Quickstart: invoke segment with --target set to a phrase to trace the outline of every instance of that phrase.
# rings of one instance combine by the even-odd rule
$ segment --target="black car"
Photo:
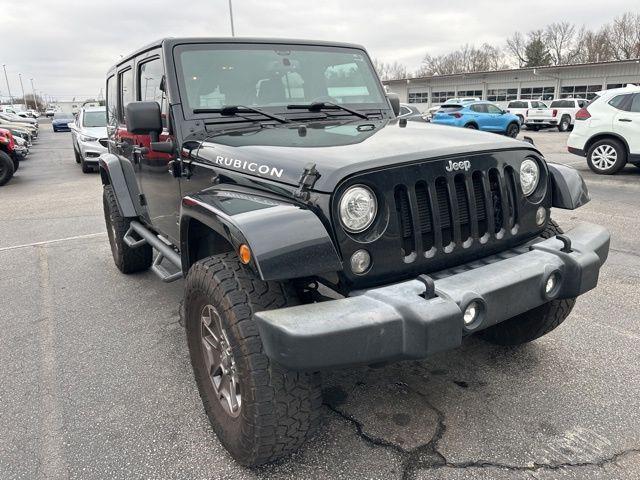
[[[552,207],[575,210],[590,199],[579,173],[566,166],[550,164],[532,144],[491,134],[398,119],[399,99],[386,96],[365,49],[356,45],[301,40],[174,38],[151,44],[120,60],[107,74],[108,153],[100,157],[105,219],[114,262],[124,274],[151,269],[165,282],[184,277],[183,314],[194,373],[207,414],[221,442],[244,466],[269,462],[298,448],[318,425],[321,398],[319,370],[420,358],[459,346],[464,337],[477,333],[492,343],[515,345],[531,341],[556,328],[570,313],[577,296],[595,287],[609,248],[609,233],[602,227],[582,223],[565,234],[551,218]]]

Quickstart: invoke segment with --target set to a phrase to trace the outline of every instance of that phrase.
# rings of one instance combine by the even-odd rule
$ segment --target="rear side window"
[[[445,104],[441,105],[439,110],[448,112],[452,112],[457,111],[462,109],[462,106],[460,105],[456,105],[450,104],[448,105]]]
[[[107,109],[107,121],[109,125],[117,125],[117,85],[115,76],[112,76],[107,79],[106,107]]]
[[[483,104],[478,104],[474,105],[471,105],[470,108],[472,111],[480,113],[487,113],[487,105]]]
[[[509,103],[507,108],[520,108],[522,109],[527,108],[527,102],[517,101],[513,102],[511,102]]]
[[[133,78],[132,69],[127,70],[119,74],[119,100],[120,98],[119,107],[120,108],[119,115],[119,119],[124,123],[126,119],[125,113],[125,109],[126,105],[134,100],[133,89]]]
[[[574,108],[575,106],[575,101],[571,100],[558,100],[552,102],[550,107],[553,108]]]
[[[640,94],[635,94],[631,103],[630,110],[631,112],[640,113]]]
[[[629,96],[628,94],[626,95],[618,95],[611,99],[608,103],[615,108],[619,109],[620,110],[626,110],[625,105]]]

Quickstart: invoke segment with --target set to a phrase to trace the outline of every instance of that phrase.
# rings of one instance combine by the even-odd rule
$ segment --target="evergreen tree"
[[[525,54],[526,62],[525,66],[532,67],[547,66],[551,64],[551,56],[547,47],[544,42],[541,34],[531,35],[529,43],[526,45]]]

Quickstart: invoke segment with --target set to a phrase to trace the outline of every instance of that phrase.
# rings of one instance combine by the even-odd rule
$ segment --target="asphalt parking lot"
[[[581,298],[566,323],[547,336],[521,348],[501,348],[469,337],[459,349],[416,362],[324,374],[324,423],[316,439],[293,457],[254,471],[238,467],[218,442],[206,419],[193,378],[183,330],[177,320],[182,281],[164,285],[152,273],[124,276],[113,266],[102,215],[101,187],[98,174],[82,174],[73,157],[69,133],[52,133],[49,123],[41,122],[41,136],[10,184],[0,189],[0,330],[0,479],[186,478],[201,479],[309,478],[336,479],[640,479],[640,324],[638,236],[640,232],[640,170],[630,165],[614,177],[598,177],[589,171],[584,160],[565,152],[566,135],[556,131],[528,132],[549,160],[573,165],[584,174],[593,200],[577,211],[555,211],[554,217],[565,229],[584,220],[608,226],[613,236],[610,257],[603,270],[598,288]]]

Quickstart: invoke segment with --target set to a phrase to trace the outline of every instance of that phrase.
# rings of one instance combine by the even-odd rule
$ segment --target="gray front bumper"
[[[444,275],[435,275],[435,297],[425,299],[425,283],[417,279],[358,292],[348,298],[255,313],[256,319],[266,354],[277,363],[294,370],[314,370],[323,368],[423,358],[433,353],[454,348],[460,344],[464,335],[499,323],[554,299],[573,298],[596,287],[600,268],[607,258],[610,236],[605,228],[584,222],[564,235],[571,243],[571,252],[562,251],[564,244],[557,236],[531,245],[518,254],[513,252],[488,258],[459,267]],[[464,327],[463,312],[472,300],[482,306],[480,317],[472,330]],[[559,285],[548,296],[544,289],[547,279],[554,273],[560,277]]]

